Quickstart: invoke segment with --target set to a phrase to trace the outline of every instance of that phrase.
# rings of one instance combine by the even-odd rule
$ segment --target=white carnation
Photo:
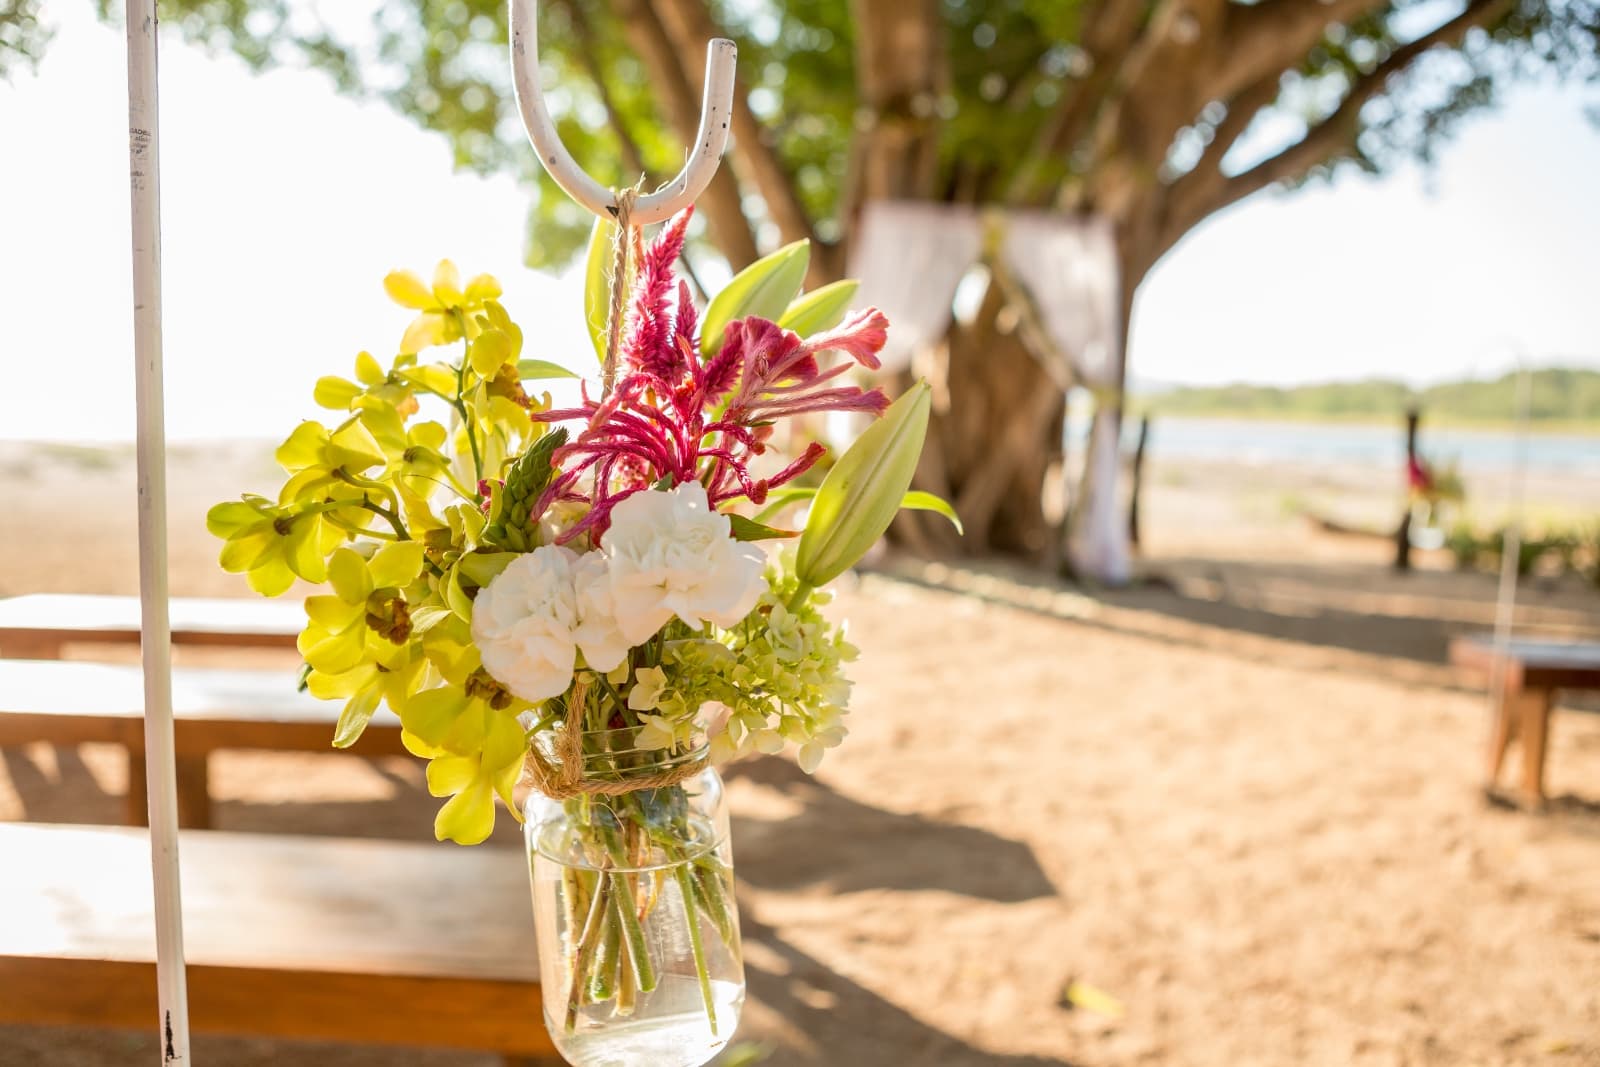
[[[726,628],[735,624],[751,611],[764,588],[765,556],[758,547],[731,539],[729,519],[711,508],[703,485],[690,483],[665,492],[643,491],[624,499],[612,512],[602,548],[608,562],[612,608],[621,636],[634,645],[649,639],[674,615],[696,628],[703,620]]]
[[[580,620],[573,574],[578,555],[565,547],[546,545],[516,558],[478,594],[474,602],[471,632],[486,671],[519,698],[535,703],[564,693],[573,677],[576,653],[574,632]]]
[[[604,673],[614,670],[625,660],[631,645],[619,630],[613,608],[607,562],[601,553],[591,552],[580,556],[572,572],[579,620],[573,635],[588,667]]]

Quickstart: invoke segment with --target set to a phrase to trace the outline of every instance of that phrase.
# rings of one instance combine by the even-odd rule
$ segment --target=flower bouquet
[[[462,283],[450,262],[441,263],[430,286],[402,271],[384,280],[391,298],[417,312],[387,369],[367,352],[357,357],[354,380],[326,376],[315,385],[317,403],[341,413],[336,425],[302,422],[276,452],[289,477],[275,500],[252,495],[211,509],[208,528],[225,541],[220,562],[266,596],[284,593],[297,577],[329,588],[305,599],[304,684],[317,697],[344,702],[332,743],[350,746],[382,704],[399,716],[407,749],[426,760],[429,791],[445,800],[435,820],[436,837],[470,845],[489,836],[499,798],[526,823],[547,1022],[560,1050],[575,1063],[703,1064],[731,1037],[744,993],[726,814],[714,765],[750,751],[776,753],[792,743],[808,772],[842,739],[849,684],[841,668],[856,652],[825,612],[827,584],[864,555],[903,505],[954,514],[941,499],[907,491],[926,429],[930,397],[921,382],[892,404],[882,391],[844,383],[853,366],[876,367],[888,322],[875,308],[846,314],[855,284],[843,281],[800,296],[808,249],[794,244],[742,271],[701,313],[674,272],[689,215],[682,213],[645,246],[629,228],[600,224],[591,245],[585,307],[601,368],[599,393],[563,409],[530,389],[572,372],[522,353],[524,341],[488,275]],[[816,485],[821,444],[774,458],[773,428],[784,419],[829,410],[880,415]],[[810,502],[802,531],[770,526],[800,501]],[[525,772],[533,787],[520,813],[512,789]],[[454,357],[424,363],[420,352],[453,344]],[[760,542],[794,542],[769,555]]]

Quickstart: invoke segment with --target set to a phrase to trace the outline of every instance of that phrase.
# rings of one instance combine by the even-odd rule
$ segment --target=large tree
[[[541,45],[549,94],[569,147],[600,179],[618,183],[675,172],[697,117],[705,38],[730,35],[742,47],[731,162],[699,202],[709,240],[735,269],[781,241],[811,238],[815,281],[842,273],[853,226],[866,202],[882,197],[1057,208],[1102,214],[1116,225],[1124,333],[1137,285],[1159,258],[1202,219],[1268,186],[1297,184],[1345,163],[1373,170],[1429,151],[1463,116],[1492,104],[1504,85],[1520,77],[1600,77],[1600,0],[560,0],[544,0]],[[308,64],[328,71],[345,92],[375,94],[451,140],[459,164],[481,171],[518,168],[537,189],[528,251],[534,264],[560,264],[578,249],[589,220],[536,171],[509,97],[504,0],[392,0],[374,14],[371,33],[344,39],[319,22],[313,6],[288,0],[171,0],[162,10],[190,39],[233,50],[253,64]],[[974,323],[954,327],[943,353],[943,389],[923,476],[958,503],[968,526],[965,548],[1050,556],[1059,540],[1042,507],[1046,479],[1061,438],[1061,390],[1027,346],[997,286]],[[0,61],[37,53],[42,29],[27,1],[0,22]],[[956,548],[933,526],[909,533],[935,548]]]

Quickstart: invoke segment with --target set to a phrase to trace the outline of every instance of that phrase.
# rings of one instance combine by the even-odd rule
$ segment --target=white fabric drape
[[[1105,219],[1035,211],[1009,212],[924,202],[878,201],[867,205],[853,247],[849,273],[860,280],[859,303],[877,305],[890,319],[889,341],[881,356],[885,369],[904,369],[917,351],[941,339],[951,323],[953,297],[963,276],[992,248],[1013,282],[1025,290],[1051,349],[1033,354],[1052,365],[1054,377],[1080,383],[1095,392],[1096,408],[1080,496],[1068,534],[1068,556],[1078,573],[1110,585],[1126,584],[1131,570],[1126,524],[1119,519],[1117,486],[1120,464],[1118,433],[1123,366],[1119,319],[1119,284],[1113,229]]]
[[[1107,219],[1022,211],[1007,216],[1001,248],[1002,258],[1015,283],[1027,290],[1055,349],[1054,358],[1066,359],[1073,380],[1093,391],[1096,403],[1080,494],[1068,533],[1068,557],[1076,572],[1116,586],[1128,582],[1131,568],[1127,531],[1118,507],[1120,463],[1119,429],[1123,372],[1119,317],[1119,282],[1113,229]]]
[[[880,358],[886,371],[904,370],[916,352],[943,337],[951,323],[953,295],[964,275],[979,258],[982,250],[982,228],[978,215],[971,209],[925,202],[879,201],[869,204],[853,239],[849,276],[861,280],[859,303],[876,305],[894,324]]]

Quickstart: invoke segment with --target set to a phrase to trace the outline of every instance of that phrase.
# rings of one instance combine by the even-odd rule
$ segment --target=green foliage
[[[231,50],[256,67],[303,66],[325,71],[343,93],[384,99],[401,113],[449,139],[458,166],[480,172],[511,171],[535,189],[527,256],[534,266],[562,265],[582,252],[593,221],[542,173],[524,140],[510,88],[505,0],[397,0],[378,9],[370,33],[340,37],[305,0],[165,0],[162,18],[208,48]],[[1057,188],[1099,165],[1095,153],[1038,153],[1041,137],[1094,68],[1082,45],[1086,0],[945,0],[936,6],[946,45],[947,75],[941,95],[888,101],[875,121],[914,127],[938,123],[938,195],[974,202],[1002,200],[1018,190],[1032,202],[1048,202]],[[820,239],[842,237],[841,204],[857,122],[856,29],[847,0],[706,0],[714,26],[740,46],[740,73],[758,120]],[[1599,78],[1600,3],[1595,0],[1516,0],[1507,14],[1485,30],[1470,32],[1460,47],[1431,53],[1361,115],[1359,134],[1336,154],[1372,169],[1431,150],[1466,115],[1491,104],[1505,81],[1555,71],[1575,80]],[[540,56],[549,105],[565,143],[597,180],[613,186],[638,180],[625,163],[636,150],[650,186],[678,171],[685,146],[667,132],[659,89],[633,49],[618,6],[605,0],[562,0],[541,5]],[[1449,15],[1425,0],[1389,0],[1364,17],[1333,28],[1314,49],[1288,64],[1277,108],[1292,120],[1316,123],[1337,107],[1345,92],[1396,50]],[[23,0],[21,15],[0,23],[0,76],[14,57],[36,56],[44,41],[32,0]],[[1162,174],[1168,181],[1189,168],[1226,112],[1214,101],[1177,138]]]
[[[1552,526],[1524,532],[1518,541],[1517,574],[1524,577],[1537,572],[1548,574],[1573,574],[1583,576],[1600,589],[1600,521],[1570,526]],[[1501,569],[1507,534],[1504,527],[1485,532],[1475,529],[1469,521],[1461,520],[1454,524],[1446,536],[1445,545],[1459,570],[1496,573]]]
[[[1494,379],[1453,381],[1416,390],[1399,381],[1381,379],[1287,387],[1236,384],[1213,387],[1184,387],[1149,396],[1147,405],[1157,414],[1305,418],[1395,418],[1416,405],[1430,418],[1467,422],[1509,421],[1517,412],[1517,374],[1509,373]],[[1600,371],[1575,368],[1550,368],[1532,371],[1529,412],[1532,422],[1600,423]]]
[[[40,0],[8,0],[0,9],[0,80],[8,79],[12,70],[19,66],[34,67],[52,35],[52,29],[39,18]]]

